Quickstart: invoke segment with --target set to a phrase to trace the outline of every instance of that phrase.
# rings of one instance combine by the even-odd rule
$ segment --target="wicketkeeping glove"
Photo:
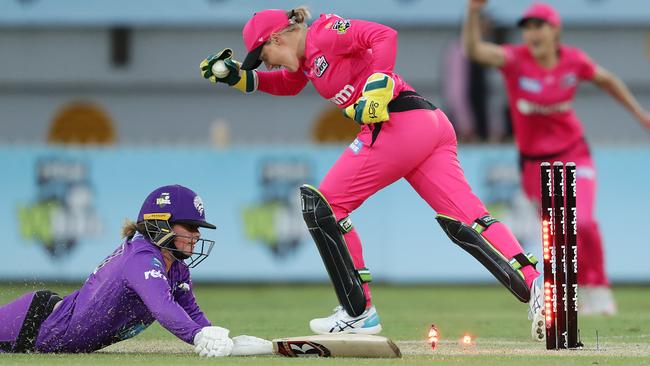
[[[228,356],[231,354],[233,347],[233,341],[229,337],[229,331],[228,329],[216,326],[209,326],[201,329],[201,331],[196,334],[194,338],[195,352],[202,357],[221,357]]]
[[[343,110],[344,115],[349,118],[353,119],[359,123],[368,124],[377,123],[389,120],[388,103],[393,99],[394,81],[388,74],[380,73],[374,73],[367,79],[361,96],[354,104],[349,106]]]
[[[241,63],[232,59],[233,52],[230,48],[226,48],[218,52],[209,56],[200,63],[200,68],[202,77],[214,83],[219,82],[225,83],[245,93],[250,93],[256,90],[256,79],[253,70],[240,70]],[[229,71],[228,77],[218,78],[212,73],[212,67],[218,60],[223,60]]]

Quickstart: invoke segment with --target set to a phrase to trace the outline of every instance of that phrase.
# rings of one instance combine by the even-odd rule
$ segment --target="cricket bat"
[[[391,340],[385,337],[380,336],[356,334],[331,334],[327,335],[315,335],[296,337],[274,339],[272,342],[273,348],[273,352],[278,355],[289,357],[344,357],[367,358],[401,358],[401,352],[397,345]]]

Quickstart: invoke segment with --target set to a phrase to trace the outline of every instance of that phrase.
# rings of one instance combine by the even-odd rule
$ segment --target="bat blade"
[[[372,335],[350,334],[333,334],[331,335],[315,335],[275,339],[272,341],[273,345],[274,353],[280,355],[288,357],[344,357],[367,358],[401,358],[401,351],[393,341],[385,337]]]

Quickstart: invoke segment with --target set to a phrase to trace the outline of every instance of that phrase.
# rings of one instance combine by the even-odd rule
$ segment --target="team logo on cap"
[[[204,210],[204,206],[201,198],[197,195],[195,197],[193,201],[194,206],[201,216],[203,216]]]
[[[163,192],[156,200],[156,205],[157,205],[162,208],[163,207],[166,205],[167,205],[171,204],[170,195],[169,193]]]
[[[336,30],[338,34],[345,34],[347,30],[351,25],[351,24],[350,20],[344,19],[340,19],[342,20],[337,20],[332,26],[331,30]]]

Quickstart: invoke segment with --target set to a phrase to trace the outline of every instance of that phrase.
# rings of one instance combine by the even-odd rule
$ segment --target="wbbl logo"
[[[260,196],[255,202],[244,208],[242,214],[245,236],[249,239],[258,241],[269,248],[274,256],[283,257],[294,252],[300,243],[304,235],[304,225],[300,210],[305,211],[305,205],[310,203],[295,199],[296,187],[311,179],[311,163],[301,158],[286,157],[269,159],[262,162],[259,170],[261,174],[258,186]]]
[[[74,249],[82,237],[98,235],[102,229],[101,221],[95,209],[95,201],[94,192],[90,180],[89,167],[87,163],[73,159],[66,159],[54,157],[47,157],[38,160],[35,165],[36,171],[36,197],[32,202],[19,205],[17,212],[19,228],[23,239],[36,241],[43,247],[52,258],[63,257]]]

